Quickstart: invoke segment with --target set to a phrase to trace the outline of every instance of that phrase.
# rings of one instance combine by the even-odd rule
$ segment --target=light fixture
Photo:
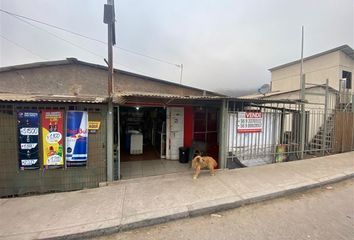
[[[140,108],[139,106],[136,106],[136,107],[137,112]]]

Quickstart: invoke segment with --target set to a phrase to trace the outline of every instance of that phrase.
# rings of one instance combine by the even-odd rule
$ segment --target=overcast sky
[[[184,65],[183,84],[215,91],[230,89],[236,90],[255,89],[270,81],[270,74],[267,69],[300,58],[301,25],[305,25],[305,40],[304,55],[307,56],[345,44],[354,46],[354,0],[250,0],[246,1],[236,0],[216,0],[212,1],[202,0],[115,0],[117,24],[116,25],[118,46],[170,62]],[[33,24],[42,28],[86,49],[81,49],[6,14],[0,13],[0,65],[5,66],[50,60],[57,60],[73,57],[86,61],[105,65],[103,58],[108,54],[105,45],[35,23]],[[87,36],[106,41],[107,37],[107,27],[103,22],[103,8],[104,0],[0,0],[1,9],[59,26]],[[119,50],[115,50],[114,55],[115,67],[126,70],[179,83],[180,71],[178,67],[153,60]]]

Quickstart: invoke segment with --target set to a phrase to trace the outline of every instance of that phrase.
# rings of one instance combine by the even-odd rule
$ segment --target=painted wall
[[[185,106],[184,109],[184,147],[191,147],[193,142],[193,127],[194,121],[193,106]]]
[[[324,84],[327,78],[329,81],[329,85],[333,88],[338,90],[339,86],[339,80],[341,77],[341,72],[345,69],[354,73],[353,65],[354,61],[341,51],[337,51],[315,58],[305,61],[304,64],[303,71],[306,76],[306,82],[310,83],[319,84]],[[300,88],[300,62],[283,68],[271,71],[271,79],[272,91],[286,91],[295,90]]]

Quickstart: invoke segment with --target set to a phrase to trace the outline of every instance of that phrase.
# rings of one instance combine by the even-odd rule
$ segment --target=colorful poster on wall
[[[89,133],[95,133],[99,130],[101,122],[99,121],[89,121],[88,123],[88,127]]]
[[[86,166],[87,162],[88,150],[88,113],[84,111],[68,111],[66,117],[66,164],[68,167],[73,166]]]
[[[18,126],[18,137],[19,151],[18,149],[19,155],[19,168],[22,170],[32,169],[36,169],[40,168],[39,155],[38,151],[39,151],[38,143],[39,133],[39,115],[38,111],[33,110],[22,110],[17,112]]]
[[[262,112],[238,112],[237,121],[237,132],[240,133],[253,133],[262,132],[263,120],[262,116]]]
[[[50,168],[56,166],[63,166],[64,162],[63,153],[63,112],[61,111],[44,110],[41,114],[42,126],[42,132],[43,154],[43,165]]]

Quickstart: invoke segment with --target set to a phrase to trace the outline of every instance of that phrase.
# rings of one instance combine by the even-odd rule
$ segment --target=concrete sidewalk
[[[0,239],[75,238],[79,238],[124,230],[164,222],[171,220],[218,211],[285,195],[291,193],[354,177],[354,152],[298,161],[249,168],[230,170],[221,170],[213,177],[204,171],[198,180],[192,180],[192,173],[174,174],[121,181],[99,188],[79,191],[9,199],[0,199]]]

